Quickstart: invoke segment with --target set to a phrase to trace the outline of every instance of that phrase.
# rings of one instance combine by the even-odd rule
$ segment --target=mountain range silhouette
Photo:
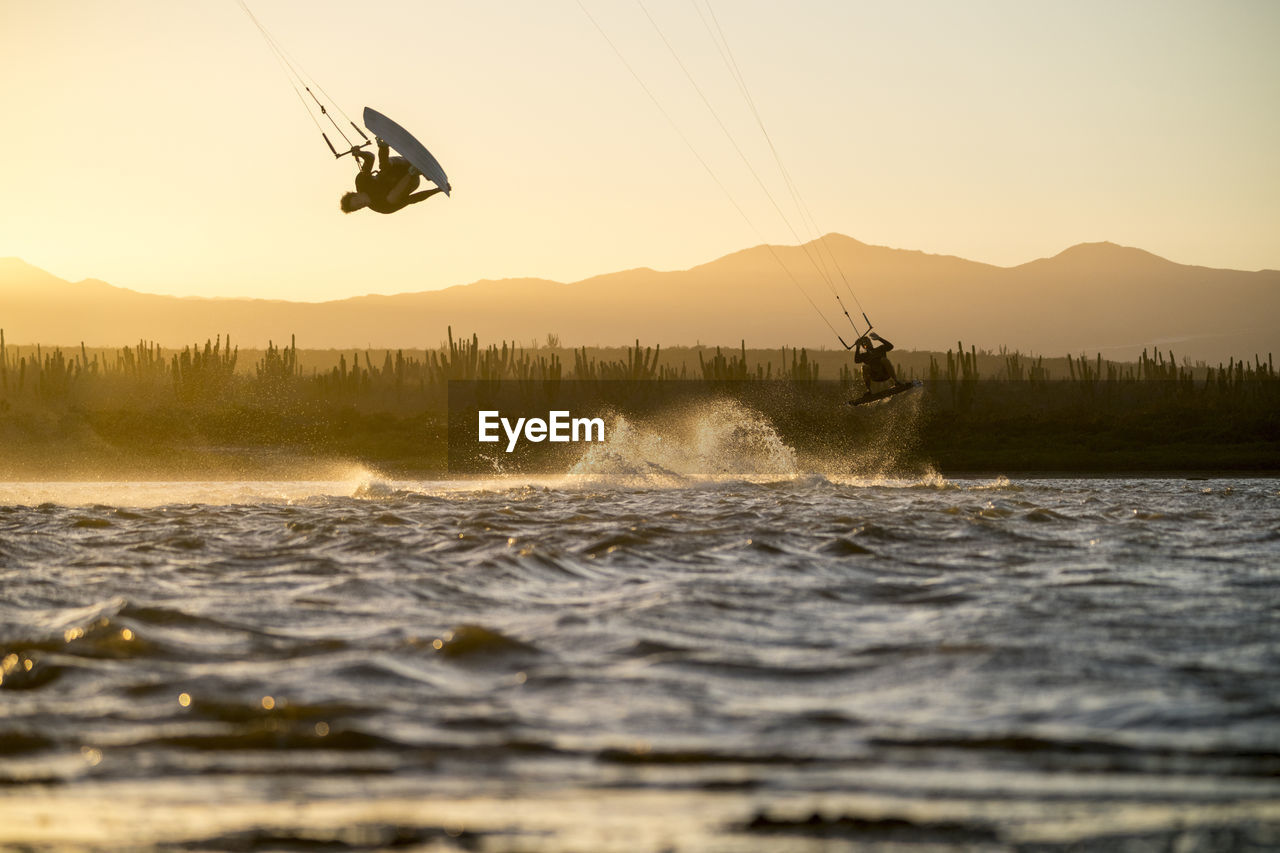
[[[816,263],[830,251],[839,265],[829,266],[831,282],[860,326],[863,307],[880,332],[902,349],[944,350],[960,341],[986,349],[1007,348],[1048,355],[1100,352],[1109,359],[1129,359],[1148,347],[1211,363],[1280,351],[1280,270],[1236,271],[1178,264],[1145,251],[1104,242],[1079,244],[1054,256],[1007,268],[946,256],[870,245],[833,233],[806,246],[756,246],[683,271],[631,269],[567,284],[538,278],[487,280],[431,291],[362,296],[317,303],[235,298],[177,297],[136,292],[93,279],[70,283],[15,258],[0,259],[0,323],[10,344],[120,346],[144,340],[177,347],[227,332],[240,346],[257,347],[295,335],[303,348],[435,348],[452,325],[455,334],[478,333],[482,341],[514,340],[526,344],[555,333],[565,346],[626,344],[717,345],[840,347],[836,337],[805,298],[807,294],[849,343],[852,333]]]

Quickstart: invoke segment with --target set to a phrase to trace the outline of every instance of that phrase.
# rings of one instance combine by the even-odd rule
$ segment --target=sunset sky
[[[0,0],[0,161],[0,256],[16,256],[69,280],[91,277],[148,292],[321,300],[357,294],[432,289],[487,278],[535,276],[567,281],[629,267],[684,268],[760,242],[795,242],[645,17],[646,6],[803,238],[814,235],[800,224],[766,145],[697,12],[706,0],[581,0],[753,223],[746,223],[574,0],[407,0],[362,4],[291,0],[249,0],[260,20],[352,118],[373,105],[413,131],[445,165],[455,190],[392,216],[340,213],[337,200],[355,173],[349,158],[334,162],[260,35],[234,0],[47,0]],[[902,2],[713,0],[712,5],[769,131],[819,227],[870,242],[1013,266],[1080,242],[1106,240],[1146,249],[1179,262],[1243,269],[1280,267],[1280,2]]]

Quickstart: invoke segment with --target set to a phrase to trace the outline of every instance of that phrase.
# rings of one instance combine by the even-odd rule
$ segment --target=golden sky
[[[411,129],[443,162],[455,191],[390,216],[337,210],[354,172],[350,159],[333,160],[259,34],[233,0],[0,0],[0,200],[0,256],[17,256],[70,280],[93,277],[147,292],[320,300],[362,293],[432,289],[490,277],[537,276],[567,281],[629,267],[684,268],[762,241],[796,242],[645,18],[651,13],[801,237],[808,238],[763,139],[697,12],[704,0],[582,0],[752,223],[748,225],[584,14],[577,0],[409,0],[360,4],[322,0],[251,0],[250,5],[285,48],[353,118],[372,105]],[[1055,253],[1076,242],[1106,240],[1141,247],[1179,262],[1245,269],[1280,267],[1280,2],[1234,2],[948,2],[711,0],[772,139],[821,231],[840,231],[864,241],[1011,265]]]

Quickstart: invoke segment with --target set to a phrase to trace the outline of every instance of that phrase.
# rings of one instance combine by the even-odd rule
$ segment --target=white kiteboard
[[[388,145],[412,165],[426,178],[442,189],[446,195],[450,194],[451,188],[446,174],[436,158],[411,134],[396,122],[370,107],[364,107],[363,120],[366,127],[378,137],[382,138]]]

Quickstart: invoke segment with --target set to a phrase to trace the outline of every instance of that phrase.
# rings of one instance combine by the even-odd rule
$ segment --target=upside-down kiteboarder
[[[379,213],[392,213],[442,192],[448,196],[452,190],[448,178],[438,161],[415,137],[401,126],[376,110],[366,107],[363,116],[365,126],[375,137],[378,152],[376,171],[374,155],[364,149],[373,143],[363,129],[348,117],[338,104],[304,71],[280,45],[243,0],[236,1],[259,31],[276,58],[304,108],[316,126],[335,160],[348,155],[361,162],[355,181],[355,190],[341,196],[340,207],[346,214],[366,207]],[[435,184],[434,188],[415,192],[423,177]],[[343,145],[335,145],[328,135],[330,131],[336,133]],[[332,112],[340,114],[344,122],[339,123]],[[355,136],[348,136],[348,126]]]
[[[374,155],[355,146],[349,152],[361,162],[360,170],[355,177],[355,191],[345,193],[340,199],[340,207],[344,213],[350,213],[365,207],[378,213],[387,214],[393,213],[409,205],[423,201],[445,190],[440,187],[414,192],[420,182],[421,173],[405,158],[391,155],[388,144],[378,136],[377,141],[377,171],[374,170]]]

